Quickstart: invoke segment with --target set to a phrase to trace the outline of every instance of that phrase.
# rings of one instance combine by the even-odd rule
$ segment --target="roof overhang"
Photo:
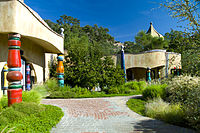
[[[22,35],[22,37],[28,38],[44,48],[45,52],[54,53],[64,53],[64,37],[63,37],[59,34],[55,32],[50,28],[48,26],[40,17],[40,16],[25,4],[22,2],[18,0],[0,0],[0,33],[3,34],[14,33],[18,33]]]

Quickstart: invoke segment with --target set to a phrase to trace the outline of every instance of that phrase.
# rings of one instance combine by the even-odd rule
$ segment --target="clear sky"
[[[134,41],[134,36],[141,30],[148,30],[151,21],[152,21],[155,29],[159,32],[164,35],[166,32],[170,32],[171,28],[177,30],[182,30],[179,28],[177,28],[177,20],[173,19],[168,15],[168,11],[165,9],[160,7],[159,3],[163,2],[163,0],[25,0],[25,3],[38,13],[43,19],[49,19],[54,22],[62,15],[66,15],[74,17],[80,19],[81,26],[88,25],[92,25],[96,24],[99,26],[105,27],[109,29],[109,33],[114,36],[115,40],[123,42],[126,41]]]

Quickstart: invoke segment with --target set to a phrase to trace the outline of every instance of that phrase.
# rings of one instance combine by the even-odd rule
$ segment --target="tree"
[[[200,35],[198,34],[193,34],[192,37],[190,33],[186,33],[181,31],[176,31],[172,30],[170,33],[166,33],[165,36],[165,37],[169,42],[169,48],[166,50],[169,51],[179,53],[183,56],[181,56],[182,68],[183,72],[188,74],[200,76],[200,51],[199,47],[200,43]]]
[[[178,18],[180,22],[182,21],[186,21],[188,26],[187,29],[192,30],[194,32],[200,33],[199,32],[200,20],[199,7],[200,1],[198,0],[170,0],[160,4],[165,7],[170,10],[169,11],[172,17],[177,18]]]
[[[168,47],[168,42],[162,38],[160,37],[154,37],[149,34],[146,34],[145,31],[140,31],[135,37],[136,44],[141,46],[143,50],[141,51],[145,51],[155,49],[163,49]]]
[[[65,40],[64,38],[65,49],[67,50],[67,54],[65,57],[65,63],[64,61],[65,71],[64,73],[65,77],[65,83],[73,87],[77,85],[81,87],[92,88],[99,85],[102,88],[114,86],[122,84],[124,82],[123,75],[123,71],[121,71],[121,68],[115,66],[112,59],[109,57],[104,57],[114,53],[114,38],[110,35],[108,33],[109,30],[106,28],[96,26],[98,25],[91,26],[87,25],[83,27],[80,26],[80,21],[77,19],[69,16],[63,15],[57,21],[57,23],[54,23],[49,20],[46,21],[52,29],[58,32],[60,28],[64,28]],[[55,64],[51,68],[51,72],[55,74],[52,70],[55,70]]]
[[[143,47],[141,45],[134,43],[136,42],[127,41],[125,42],[124,43],[125,49],[125,53],[128,53],[133,54],[138,53],[142,51],[143,51]]]

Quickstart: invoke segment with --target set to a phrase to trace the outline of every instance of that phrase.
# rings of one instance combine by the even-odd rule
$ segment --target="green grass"
[[[141,115],[145,116],[145,105],[146,101],[139,99],[129,99],[127,103],[126,103],[129,108],[133,111]]]

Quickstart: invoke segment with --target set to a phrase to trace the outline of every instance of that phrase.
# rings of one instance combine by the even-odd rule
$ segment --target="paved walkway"
[[[133,97],[124,97],[102,98],[96,98],[74,99],[46,99],[42,100],[42,104],[49,104],[58,106],[62,108],[64,112],[64,116],[54,129],[52,129],[51,133],[195,133],[192,130],[171,125],[165,123],[160,121],[145,117],[139,115],[129,109],[126,105],[126,101]]]

